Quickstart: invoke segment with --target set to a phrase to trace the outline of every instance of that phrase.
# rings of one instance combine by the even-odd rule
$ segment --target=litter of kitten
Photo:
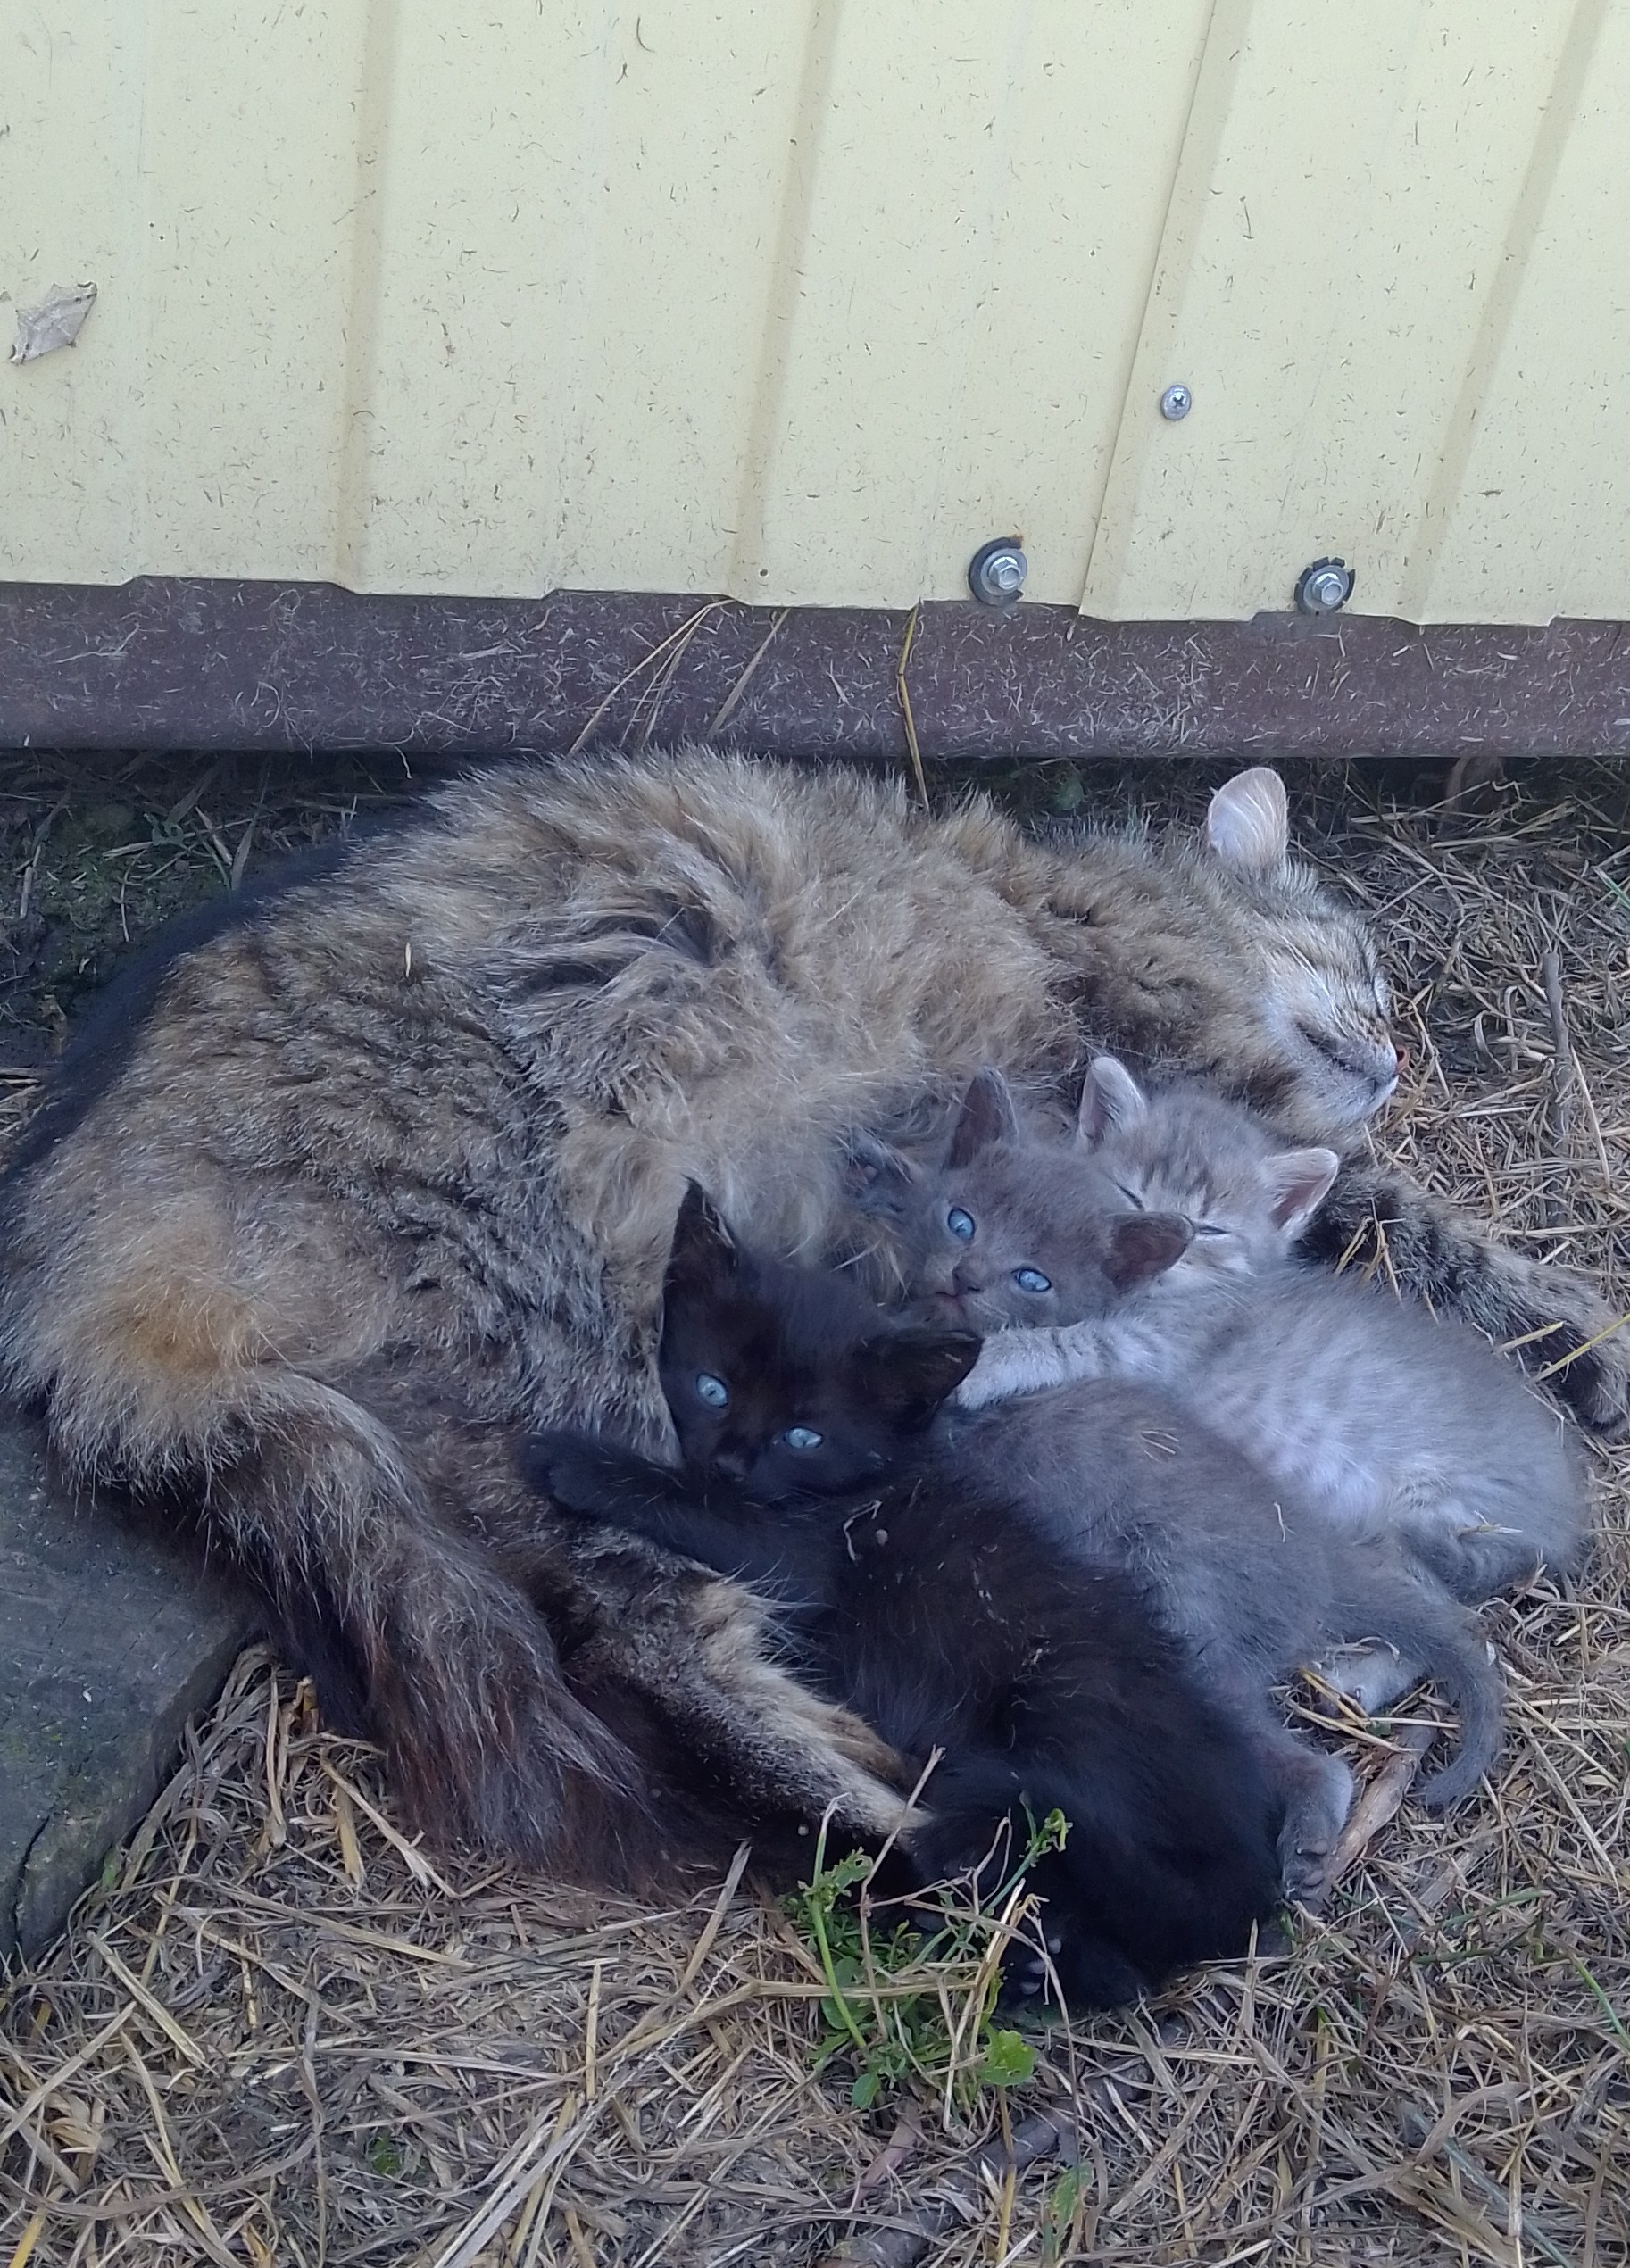
[[[1158,2264],[1565,2261],[1602,2268],[1630,2247],[1623,2092],[1630,2036],[1630,1935],[1624,1850],[1630,1730],[1630,1458],[1597,1450],[1602,1533],[1574,1597],[1544,1578],[1488,1614],[1510,1681],[1509,1735],[1491,1789],[1447,1824],[1428,1819],[1404,1792],[1434,1708],[1410,1702],[1347,1744],[1365,1824],[1321,1921],[1299,1921],[1290,1953],[1194,1975],[1158,2002],[1045,2039],[1033,2080],[944,2118],[938,2104],[850,2106],[848,2069],[811,2070],[820,1987],[785,1917],[743,1888],[659,1913],[562,1895],[496,1866],[437,1863],[451,1897],[409,1864],[370,1756],[323,1736],[292,1689],[252,1658],[198,1733],[179,1776],[57,1949],[9,1989],[0,2023],[7,2183],[0,2191],[0,2260],[50,2268],[181,2259],[649,2267],[809,2263],[830,2257],[862,2183],[861,2217],[897,2230],[950,2193],[964,2206],[920,2256],[956,2268],[1002,2259]],[[1630,782],[1609,766],[1519,776],[1498,822],[1435,821],[1386,804],[1364,778],[1287,767],[1304,844],[1361,893],[1391,966],[1411,1068],[1376,1143],[1432,1189],[1497,1221],[1524,1248],[1596,1269],[1617,1311],[1630,1306],[1630,1068],[1621,1038],[1630,1016]],[[1045,2154],[1006,2180],[1004,2138],[1055,2112],[1078,2138],[1078,2163]],[[1570,1111],[1559,1126],[1543,955],[1555,947],[1573,1066]],[[1150,807],[1194,809],[1211,776],[1151,766],[1135,780]],[[253,767],[204,797],[227,844],[254,814]],[[1127,776],[1086,772],[1087,808],[1124,807]],[[63,791],[42,777],[23,845]]]

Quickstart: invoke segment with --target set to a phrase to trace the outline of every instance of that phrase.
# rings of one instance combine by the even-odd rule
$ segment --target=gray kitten
[[[1134,1376],[1170,1392],[1344,1534],[1387,1534],[1401,1541],[1460,1599],[1482,1600],[1531,1575],[1542,1563],[1567,1570],[1578,1563],[1588,1538],[1588,1502],[1579,1466],[1559,1421],[1478,1334],[1453,1320],[1437,1320],[1378,1286],[1299,1267],[1293,1247],[1338,1169],[1333,1151],[1287,1148],[1245,1109],[1191,1082],[1145,1095],[1121,1064],[1105,1056],[1090,1066],[1074,1142],[1056,1147],[1097,1198],[1107,1183],[1126,1214],[1182,1214],[1194,1225],[1193,1241],[1176,1265],[1104,1317],[1084,1307],[1068,1329],[1006,1332],[986,1350],[963,1392],[968,1406],[1070,1377]],[[1004,1162],[1016,1191],[1031,1168],[1023,1146]],[[1003,1301],[1010,1323],[1028,1321],[1021,1299]],[[1052,1248],[1032,1242],[1035,1265],[1047,1268]],[[1377,1689],[1366,1683],[1362,1697],[1379,1707]]]
[[[1130,1213],[1081,1143],[1067,1145],[1027,1137],[1018,1117],[1010,1089],[1001,1073],[987,1067],[967,1085],[938,1165],[919,1165],[862,1131],[846,1136],[847,1193],[858,1211],[880,1221],[907,1296],[927,1319],[986,1335],[1017,1324],[1044,1331],[1108,1311],[1119,1297],[1170,1267],[1193,1235],[1186,1217],[1150,1207]]]

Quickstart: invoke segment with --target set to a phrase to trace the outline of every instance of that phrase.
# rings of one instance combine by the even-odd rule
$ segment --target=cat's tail
[[[798,1856],[797,1823],[833,1810],[836,1832],[881,1839],[901,1822],[901,1799],[883,1777],[900,1767],[869,1729],[805,1693],[771,1658],[763,1613],[731,1584],[653,1571],[649,1560],[590,1543],[582,1553],[519,1477],[516,1428],[427,1405],[413,1413],[375,1376],[356,1378],[357,1393],[282,1372],[258,1391],[254,1448],[214,1496],[208,1522],[242,1560],[272,1569],[282,1634],[302,1667],[309,1658],[325,1709],[333,1686],[386,1751],[392,1785],[412,1824],[439,1847],[493,1851],[563,1878],[642,1891],[721,1862],[746,1834],[772,1865]]]
[[[1421,1665],[1459,1712],[1460,1737],[1452,1760],[1418,1783],[1418,1797],[1428,1808],[1445,1809],[1472,1793],[1494,1763],[1501,1743],[1504,1687],[1482,1623],[1476,1615],[1452,1599],[1428,1577],[1414,1577],[1378,1544],[1354,1545],[1350,1563],[1337,1566],[1337,1593],[1332,1619],[1339,1643],[1376,1637],[1404,1658]]]

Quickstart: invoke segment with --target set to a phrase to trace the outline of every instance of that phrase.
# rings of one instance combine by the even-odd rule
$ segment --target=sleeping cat
[[[1291,1799],[1285,1859],[1292,1887],[1310,1886],[1343,1817],[1351,1788],[1342,1767],[1293,1739],[1269,1709],[1269,1689],[1292,1670],[1343,1644],[1378,1638],[1396,1660],[1429,1669],[1462,1711],[1462,1753],[1421,1787],[1423,1800],[1443,1807],[1470,1792],[1497,1751],[1501,1691],[1479,1625],[1414,1566],[1386,1531],[1345,1532],[1324,1518],[1292,1475],[1269,1476],[1210,1417],[1210,1400],[1170,1365],[1143,1373],[1106,1360],[1092,1383],[984,1403],[977,1389],[989,1367],[1000,1381],[1010,1348],[1065,1364],[1075,1346],[1134,1337],[1139,1313],[1158,1316],[1182,1296],[1174,1287],[1217,1241],[1199,1231],[1122,1281],[1083,1261],[1096,1250],[1116,1250],[1115,1223],[1141,1222],[1168,1241],[1173,1215],[1133,1210],[1085,1134],[1068,1145],[1027,1136],[1001,1076],[985,1070],[969,1085],[942,1171],[916,1167],[862,1137],[852,1141],[861,1203],[887,1218],[922,1305],[949,1325],[966,1316],[995,1331],[957,1399],[980,1414],[959,1417],[946,1439],[961,1469],[979,1479],[1022,1472],[1027,1500],[1059,1541],[1130,1570],[1275,1760]],[[1071,1327],[1054,1330],[1002,1329],[1041,1309]],[[1033,1385],[1040,1360],[1013,1373]]]
[[[1276,1807],[1247,1742],[1196,1685],[1180,1649],[1152,1627],[1132,1587],[1112,1572],[1050,1563],[1002,1475],[970,1485],[928,1441],[929,1421],[978,1355],[975,1334],[886,1317],[842,1276],[778,1264],[739,1246],[694,1184],[681,1206],[665,1287],[660,1368],[686,1461],[678,1473],[591,1437],[558,1432],[535,1436],[525,1458],[529,1479],[561,1506],[748,1583],[772,1602],[796,1666],[827,1698],[858,1710],[915,1769],[943,1749],[911,1848],[919,1880],[989,1866],[1000,1880],[1027,1828],[1057,1807],[1071,1823],[1065,1849],[1041,1859],[1033,1875],[1067,1999],[1077,2006],[1115,2005],[1196,1959],[1239,1953],[1277,1903]]]
[[[1332,1151],[1288,1149],[1243,1109],[1190,1082],[1146,1094],[1114,1058],[1099,1058],[1089,1069],[1074,1145],[1052,1145],[1052,1171],[1074,1158],[1086,1190],[1138,1218],[1144,1209],[1191,1218],[1194,1240],[1170,1271],[1100,1319],[1080,1304],[1069,1329],[1005,1332],[985,1353],[960,1398],[967,1408],[1064,1377],[1129,1376],[1159,1385],[1234,1442],[1335,1530],[1394,1536],[1460,1599],[1482,1601],[1548,1566],[1576,1566],[1588,1540],[1588,1506],[1580,1470],[1559,1423],[1483,1340],[1453,1320],[1436,1321],[1379,1287],[1297,1266],[1293,1248],[1337,1170]],[[991,1151],[984,1219],[1022,1205],[1034,1167],[1023,1137],[1004,1152]],[[1032,1232],[1025,1247],[1033,1265],[1065,1268]],[[1009,1323],[1028,1322],[1027,1304],[1015,1295],[1003,1302]]]

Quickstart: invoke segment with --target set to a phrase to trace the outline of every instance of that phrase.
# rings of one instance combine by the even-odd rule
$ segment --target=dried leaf
[[[97,287],[93,283],[72,287],[54,287],[45,298],[31,307],[17,309],[15,337],[10,358],[14,364],[23,363],[74,345],[97,296]]]

